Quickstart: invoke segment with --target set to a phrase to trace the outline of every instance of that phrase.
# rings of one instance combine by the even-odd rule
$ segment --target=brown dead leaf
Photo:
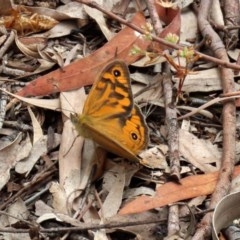
[[[54,27],[47,31],[40,33],[34,34],[35,37],[46,38],[50,39],[51,38],[55,38],[65,36],[70,34],[73,30],[77,30],[78,29],[77,24],[73,21],[62,21]]]
[[[39,14],[40,15],[45,15],[55,19],[60,22],[60,21],[64,20],[68,20],[72,18],[81,18],[86,19],[86,17],[82,14],[81,13],[82,8],[77,9],[78,11],[78,15],[73,16],[71,15],[72,14],[68,15],[68,12],[64,12],[60,9],[62,8],[60,6],[58,11],[58,8],[57,10],[49,8],[41,7],[33,7],[27,6],[25,7],[28,11]],[[75,8],[75,13],[77,12]],[[76,5],[79,7],[79,4]],[[73,10],[72,13],[73,15]]]
[[[0,89],[0,90],[10,95],[11,96],[16,98],[31,105],[37,106],[43,108],[50,109],[56,111],[60,111],[60,104],[59,99],[46,99],[28,98],[22,97],[18,95],[13,94],[1,88]]]
[[[181,12],[179,8],[173,9],[172,8],[168,9],[165,8],[155,3],[156,9],[158,12],[159,17],[167,26],[163,29],[159,35],[159,37],[164,38],[169,34],[178,36],[180,35],[181,21]],[[154,65],[157,63],[161,63],[166,61],[166,58],[161,55],[163,54],[156,53],[158,54],[154,54],[154,58],[152,53],[151,51],[145,54],[145,56],[133,64],[135,66],[142,67]],[[153,42],[151,46],[152,46],[153,52],[157,51],[161,53],[164,49],[165,50],[170,48],[162,44],[155,42]]]
[[[41,156],[47,153],[47,135],[44,135],[34,143],[30,152],[29,155],[20,161],[17,162],[15,167],[15,171],[21,174],[25,174],[28,175],[34,166]],[[55,147],[59,145],[60,141],[60,136],[59,134],[55,134],[55,139],[56,141],[54,143]]]
[[[96,9],[89,7],[85,5],[83,5],[86,12],[89,16],[95,20],[101,29],[102,32],[108,41],[109,40],[114,36],[114,34],[107,26],[106,19],[103,13],[99,11]],[[104,4],[104,8],[107,2],[112,3],[112,1],[105,1],[105,4],[104,1],[98,1],[100,5]],[[111,6],[108,8],[107,9],[111,10],[112,8],[112,6]]]
[[[169,172],[169,167],[167,163],[166,158],[168,148],[167,146],[162,144],[146,150],[139,154],[139,155],[143,160],[144,158],[144,163],[148,166],[154,169],[164,169],[165,172]]]
[[[189,93],[194,92],[208,92],[222,90],[222,87],[220,79],[220,74],[218,69],[216,68],[210,68],[212,69],[208,69],[196,72],[196,74],[188,74],[184,82],[184,84],[182,90]],[[239,84],[235,83],[236,90],[240,87]],[[175,84],[178,84],[178,80],[177,83]]]
[[[221,161],[221,152],[218,148],[217,145],[212,144],[210,140],[202,139],[200,139],[195,136],[191,133],[187,131],[180,129],[179,132],[179,148],[180,152],[184,157],[184,158],[188,161],[194,166],[198,168],[204,172],[211,172],[216,171],[219,169]]]
[[[31,118],[33,129],[34,134],[33,139],[33,144],[40,140],[43,136],[43,131],[40,124],[37,119],[35,115],[30,106],[27,106],[28,111]]]
[[[125,174],[126,170],[124,167],[120,166],[115,166],[107,172],[106,173],[104,177],[104,183],[103,188],[108,191],[108,194],[104,202],[100,211],[100,215],[102,212],[104,218],[108,218],[116,215],[118,210],[119,210],[122,200],[123,192],[125,185]]]
[[[46,213],[50,213],[54,211],[53,208],[52,208],[43,201],[42,200],[38,200],[37,202],[36,200],[35,207],[35,214],[36,216],[40,216]]]
[[[20,51],[27,56],[34,58],[40,58],[40,54],[39,53],[42,49],[46,47],[46,40],[42,38],[30,37],[18,37],[16,33],[15,36],[15,42]]]
[[[168,27],[164,28],[160,35],[161,38],[165,38],[169,33],[174,34],[178,36],[180,36],[181,18],[180,12],[181,14],[181,12],[179,8],[174,9],[172,8],[167,8],[167,9],[155,3],[156,9],[158,11],[158,15],[159,15],[162,21],[164,21],[167,26]],[[168,49],[169,48],[164,45],[160,44],[158,44],[158,48],[159,46],[161,50],[166,49]]]
[[[156,208],[162,207],[168,204],[187,199],[203,195],[209,195],[214,191],[219,172],[210,173],[201,175],[197,175],[184,178],[180,180],[180,184],[172,183],[174,182],[169,182],[161,186],[156,189],[156,195],[153,197],[146,196],[142,196],[126,204],[119,212],[120,215],[136,213],[142,212]],[[234,169],[233,178],[240,174],[240,168],[239,166]]]
[[[73,1],[69,1],[69,2],[63,5],[61,5],[57,8],[56,13],[60,13],[59,12],[72,18],[78,19],[83,23],[87,23],[88,19],[88,17],[84,9],[84,5],[78,2]],[[81,27],[82,25],[78,26]]]
[[[184,11],[182,12],[181,13],[181,21],[185,24],[181,24],[181,30],[180,37],[180,41],[183,42],[187,41],[187,39],[191,39],[195,38],[196,35],[198,30],[197,21],[197,17],[195,13],[191,11]]]
[[[9,221],[10,226],[11,225],[17,222],[22,219],[23,220],[27,220],[29,216],[29,213],[27,207],[23,201],[22,199],[18,199],[16,202],[9,206],[7,212],[13,216],[17,217],[16,218],[8,217]]]
[[[67,203],[68,201],[66,193],[62,186],[58,183],[53,182],[49,190],[51,192],[53,199],[53,204],[52,204],[55,211],[55,212],[67,214],[68,212]]]
[[[146,49],[150,42],[145,40],[135,31],[128,27],[123,28],[117,35],[101,48],[100,48],[92,54],[69,65],[61,69],[52,72],[44,76],[38,78],[33,81],[17,93],[18,95],[25,96],[32,96],[47,95],[55,92],[64,91],[68,91],[79,88],[83,86],[92,84],[94,81],[100,69],[101,69],[105,66],[107,62],[116,58],[124,59],[125,62],[129,64],[137,60],[140,56],[135,55],[130,57],[129,53],[134,44],[143,50]],[[137,13],[134,18],[132,22],[138,26],[141,26],[145,24],[145,19],[141,13]]]
[[[81,151],[84,142],[82,137],[78,136],[78,135],[73,126],[69,118],[71,113],[70,109],[75,112],[81,112],[86,96],[83,88],[81,88],[76,91],[73,91],[61,93],[60,98],[61,106],[63,114],[63,127],[62,138],[59,153],[59,173],[60,183],[64,188],[68,196],[74,189],[79,187],[81,175]],[[78,175],[73,172],[77,171]],[[71,164],[68,163],[71,162]]]
[[[21,220],[27,220],[29,217],[29,212],[23,200],[19,199],[11,205],[10,205],[6,212],[12,216],[1,215],[0,218],[0,226],[1,228],[9,226],[20,223]],[[28,233],[12,233],[2,232],[1,234],[1,238],[6,240],[10,239],[19,240],[23,239],[28,240],[30,240],[30,237]],[[13,216],[15,217],[10,217]]]
[[[18,161],[25,158],[30,154],[31,146],[30,139],[28,135],[24,140],[23,138],[23,134],[18,134],[18,135],[13,142],[12,142],[6,146],[0,149],[0,190],[3,188],[10,178],[10,170],[16,165]]]

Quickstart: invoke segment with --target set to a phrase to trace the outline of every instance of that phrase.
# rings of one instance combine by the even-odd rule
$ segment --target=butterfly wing
[[[92,124],[88,121],[85,125],[84,122],[81,127],[85,129],[85,137],[87,137],[92,139],[101,146],[107,150],[118,155],[130,160],[139,162],[140,160],[135,153],[131,150],[129,146],[125,144],[127,140],[123,137],[121,137],[123,133],[121,128],[121,131],[117,128],[111,128],[111,126],[103,124]]]
[[[147,146],[148,138],[148,130],[143,116],[139,108],[134,103],[130,83],[130,78],[128,69],[125,63],[120,61],[114,61],[107,66],[101,73],[97,82],[95,82],[84,105],[83,113],[79,115],[77,114],[71,116],[72,121],[76,127],[80,135],[92,139],[108,150],[116,154],[129,159],[130,160],[139,161],[139,159],[136,155]]]
[[[133,110],[132,108],[131,116],[126,119],[124,124],[122,128],[123,132],[123,136],[125,136],[125,145],[129,147],[135,154],[138,154],[139,152],[147,147],[149,138],[148,132],[148,128],[142,113],[138,106],[134,105]]]
[[[89,94],[84,106],[83,110],[83,114],[90,116],[93,118],[98,118],[102,119],[107,118],[121,117],[123,113],[124,114],[129,116],[133,107],[133,97],[131,89],[130,82],[129,71],[125,63],[120,61],[114,61],[109,64],[101,73],[98,79],[94,84]]]
[[[148,129],[144,119],[139,108],[135,104],[132,113],[132,114],[124,123],[118,118],[111,119],[111,121],[98,121],[87,116],[83,115],[72,115],[72,121],[76,127],[79,133],[83,136],[92,139],[104,148],[118,155],[133,161],[139,162],[140,158],[136,156],[139,152],[147,147],[148,139]],[[141,124],[138,123],[141,122]]]

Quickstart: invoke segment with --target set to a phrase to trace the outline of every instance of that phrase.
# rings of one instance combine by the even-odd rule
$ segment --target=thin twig
[[[235,161],[235,146],[236,124],[236,113],[235,104],[234,100],[228,100],[224,102],[222,114],[223,118],[223,144],[222,165],[219,173],[219,177],[217,183],[214,193],[212,195],[209,207],[212,208],[216,205],[218,201],[228,193],[230,186],[231,182],[231,178],[234,167]],[[198,19],[199,28],[203,36],[209,35],[212,41],[211,45],[211,49],[214,53],[215,56],[225,62],[229,61],[227,53],[225,48],[219,36],[212,28],[208,20],[209,11],[211,8],[212,0],[202,0],[200,4]],[[211,223],[212,221],[212,214],[208,212],[203,218],[198,226],[197,230],[194,235],[192,239],[195,240],[202,240],[210,238],[212,227]],[[233,71],[230,69],[224,68],[220,68],[223,91],[225,93],[233,92],[235,90],[234,88]]]
[[[125,227],[142,225],[158,223],[164,223],[168,220],[166,218],[149,220],[133,221],[128,221],[128,217],[124,220],[118,221],[111,221],[110,219],[108,223],[100,224],[87,223],[79,222],[79,226],[71,227],[66,227],[46,228],[40,228],[39,231],[41,233],[61,233],[71,231],[78,231],[93,230],[104,229],[121,228]],[[29,233],[29,229],[18,229],[10,227],[5,227],[7,228],[0,228],[0,232],[17,233]],[[214,209],[210,209],[197,213],[193,214],[196,216],[201,216],[206,213],[214,211]],[[179,218],[183,219],[187,218],[191,216],[192,215],[188,214]]]
[[[4,92],[2,92],[0,102],[0,128],[2,128],[5,118],[6,114],[6,107],[8,98],[6,93]],[[6,90],[6,84],[4,84],[3,83],[2,88]]]
[[[105,9],[93,1],[83,0],[75,0],[81,3],[85,4],[90,7],[95,8],[104,13],[110,17],[131,28],[144,35],[146,34],[145,30],[120,17],[109,11]],[[198,58],[201,58],[208,61],[213,62],[224,67],[231,68],[231,69],[240,70],[240,65],[235,64],[225,61],[222,60],[218,58],[212,57],[195,50],[194,53],[200,57]],[[150,33],[148,33],[148,37],[149,35],[153,40],[171,48],[179,50],[181,50],[185,47],[178,44],[174,44],[169,42],[162,38],[160,38]]]
[[[8,38],[3,45],[0,50],[0,59],[2,59],[4,55],[11,45],[12,44],[13,44],[15,37],[14,31],[11,31],[9,36]]]
[[[166,62],[163,67],[163,71],[165,72],[163,79],[163,89],[165,102],[166,120],[166,124],[168,135],[169,156],[170,164],[171,177],[178,181],[179,181],[180,177],[180,169],[179,148],[178,150],[179,142],[178,125],[176,107],[172,107],[172,99],[173,94],[172,77],[170,73],[170,68],[168,63]],[[178,205],[173,205],[169,207],[168,220],[168,236],[174,235],[178,232],[180,228],[179,217],[179,209]],[[148,9],[155,33],[159,36],[162,30],[163,29],[156,9],[155,0],[146,0],[147,5]]]
[[[230,93],[232,94],[228,94],[233,96],[223,97],[218,97],[213,99],[197,108],[196,108],[190,112],[186,114],[179,117],[178,116],[178,120],[181,120],[189,117],[201,111],[202,110],[203,110],[219,102],[220,102],[232,99],[238,98],[240,97],[240,93],[237,94],[239,95],[234,95],[234,93]]]
[[[38,178],[34,178],[36,179],[30,182],[19,191],[10,198],[5,202],[1,205],[0,206],[0,210],[4,209],[11,203],[15,201],[20,197],[23,197],[27,193],[29,193],[29,191],[33,191],[34,187],[39,184],[42,183],[42,184],[47,182],[45,181],[49,181],[49,178],[52,178],[53,174],[58,170],[53,166],[57,163],[53,163],[53,164],[49,166],[49,167],[39,174]]]

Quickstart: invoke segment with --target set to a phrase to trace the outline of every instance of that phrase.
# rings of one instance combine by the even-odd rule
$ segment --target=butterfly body
[[[117,60],[108,64],[100,74],[98,79],[95,82],[88,96],[83,109],[82,114],[75,114],[71,115],[71,119],[79,134],[84,137],[92,139],[107,150],[130,160],[139,161],[139,157],[137,155],[140,151],[146,148],[148,141],[148,130],[143,116],[139,108],[134,103],[131,89],[129,72],[127,66],[124,62]]]

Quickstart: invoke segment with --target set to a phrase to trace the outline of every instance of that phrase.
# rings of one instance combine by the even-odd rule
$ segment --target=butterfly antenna
[[[54,86],[57,90],[58,88],[59,94],[60,92],[60,97],[63,97],[67,103],[68,103],[72,110],[72,111],[68,109],[65,109],[61,107],[62,108],[58,110],[63,110],[68,111],[72,113],[74,113],[75,112],[73,106],[72,105],[66,97],[64,93],[65,92],[61,92],[58,86],[55,84]]]
[[[66,157],[72,148],[76,140],[79,136],[79,135],[75,137],[72,143],[67,151],[63,156],[64,157]]]

